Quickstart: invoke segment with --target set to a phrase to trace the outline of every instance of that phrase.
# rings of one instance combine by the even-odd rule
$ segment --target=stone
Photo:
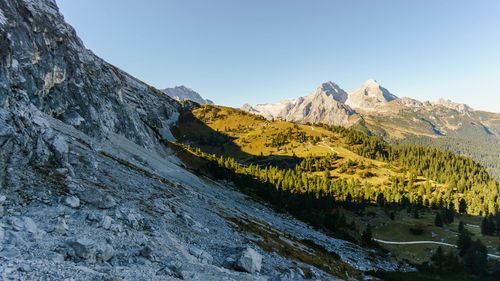
[[[133,229],[138,230],[139,230],[140,226],[140,222],[142,219],[140,215],[139,214],[129,213],[128,213],[125,218],[128,223]]]
[[[10,217],[8,220],[9,223],[15,230],[20,231],[24,229],[24,223],[20,218],[16,217]]]
[[[58,169],[54,169],[56,170],[54,171],[56,175],[64,176],[68,174],[69,172],[70,171],[66,168],[56,168]]]
[[[26,231],[30,232],[28,233],[33,233],[33,234],[38,232],[38,229],[36,224],[32,219],[28,217],[24,217],[23,219],[24,223],[24,227]]]
[[[65,139],[62,135],[58,134],[52,139],[52,140],[50,143],[55,152],[60,154],[64,154],[68,153],[69,149],[68,145]]]
[[[249,247],[243,251],[240,257],[237,262],[236,267],[237,265],[237,269],[245,271],[250,273],[259,272],[260,272],[262,263],[262,258],[261,254],[260,254],[252,248]]]
[[[64,262],[64,260],[65,260],[63,255],[59,253],[55,252],[49,252],[48,255],[49,260],[50,260],[57,263]]]
[[[91,212],[90,214],[89,212],[86,218],[89,221],[94,222],[98,222],[102,220],[102,216],[99,214],[95,212]]]
[[[195,247],[191,247],[190,249],[189,247],[189,253],[194,256],[201,260],[202,262],[211,264],[213,260],[213,256],[208,253],[207,252]]]
[[[96,248],[97,254],[97,258],[102,261],[106,262],[110,260],[113,256],[114,254],[114,250],[112,246],[107,243],[99,243]]]
[[[106,209],[112,208],[116,206],[116,202],[114,198],[111,195],[107,194],[106,194],[103,199],[98,206],[99,208]]]
[[[296,270],[297,274],[302,278],[305,278],[306,277],[304,272],[303,271],[299,266]]]
[[[78,197],[74,196],[68,196],[64,198],[64,204],[72,208],[78,208],[80,205],[80,199]]]
[[[54,229],[57,233],[64,234],[66,234],[69,229],[68,225],[67,225],[65,220],[64,219],[60,219],[56,225]]]
[[[105,192],[96,188],[88,188],[81,192],[80,195],[80,199],[85,202],[96,207],[103,209],[107,209],[112,208],[116,206],[116,202],[112,196]]]
[[[22,247],[26,246],[26,242],[23,239],[18,232],[8,231],[6,231],[4,235],[4,243],[16,246],[20,246]]]
[[[43,239],[45,237],[46,233],[46,232],[42,230],[39,230],[35,233],[34,233],[32,237],[37,241]]]
[[[12,245],[6,245],[0,252],[0,257],[2,257],[9,260],[18,257],[20,254],[20,252],[17,248]]]
[[[112,224],[110,228],[110,230],[116,233],[121,233],[122,231],[122,226],[119,224]]]
[[[96,259],[96,255],[94,246],[95,244],[93,241],[87,238],[77,238],[79,239],[67,241],[67,244],[70,248],[73,251],[70,251],[70,256],[73,256],[74,258],[86,260],[91,263],[95,263]]]
[[[180,279],[184,279],[184,277],[182,273],[182,262],[181,262],[177,260],[170,260],[169,262],[168,260],[165,266],[159,273],[160,273],[174,277]]]
[[[113,222],[113,220],[109,215],[108,217],[107,215],[103,217],[101,224],[104,229],[108,230],[110,229]]]
[[[0,203],[2,203],[6,201],[6,196],[4,195],[0,195]]]
[[[146,246],[141,249],[140,254],[141,256],[147,258],[148,260],[152,260],[154,259],[153,252],[152,248],[148,246]]]

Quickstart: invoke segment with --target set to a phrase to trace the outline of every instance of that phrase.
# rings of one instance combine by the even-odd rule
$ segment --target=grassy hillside
[[[361,156],[355,152],[355,146],[347,143],[347,139],[334,132],[317,125],[300,125],[282,121],[268,121],[257,116],[237,109],[219,106],[204,105],[191,111],[182,113],[174,133],[182,143],[200,147],[202,151],[234,158],[239,162],[245,165],[253,164],[264,165],[277,165],[281,167],[293,167],[305,158],[323,157],[334,154],[336,158],[329,170],[329,177],[335,179],[358,180],[382,188],[391,186],[393,178],[400,178],[406,181],[409,176],[408,171],[399,165],[372,159]],[[445,190],[445,185],[431,180],[430,184],[434,187],[436,192]],[[415,188],[427,182],[423,176],[417,176],[415,183]],[[320,175],[321,171],[310,173],[314,175]],[[285,142],[283,136],[287,136]]]
[[[351,188],[346,191],[353,197],[362,197],[358,200],[375,201],[378,194],[382,194],[385,200],[396,203],[407,199],[412,203],[417,203],[427,206],[444,206],[453,205],[456,211],[462,198],[467,202],[467,212],[475,214],[495,213],[500,201],[498,194],[498,182],[490,178],[482,166],[467,158],[422,147],[393,147],[375,137],[369,137],[354,130],[331,126],[319,125],[300,125],[282,121],[268,121],[259,116],[232,108],[209,105],[202,105],[182,112],[176,127],[173,131],[180,142],[200,148],[202,152],[231,158],[244,165],[274,166],[278,169],[293,169],[298,172],[305,172],[309,178],[324,178],[329,182],[347,182]]]

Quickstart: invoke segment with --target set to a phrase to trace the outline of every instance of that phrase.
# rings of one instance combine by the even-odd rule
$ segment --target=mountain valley
[[[240,109],[217,105],[184,85],[159,90],[100,58],[87,48],[64,18],[54,0],[5,0],[0,2],[0,280],[266,280],[496,280],[499,271],[500,201],[499,164],[500,114],[474,110],[466,105],[442,100],[432,103],[397,97],[371,79],[355,91],[345,91],[332,81],[324,83],[308,96],[283,101],[276,104],[245,105]]]

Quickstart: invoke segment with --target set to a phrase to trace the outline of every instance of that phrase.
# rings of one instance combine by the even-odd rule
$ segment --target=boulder
[[[15,230],[20,231],[24,229],[24,221],[17,217],[10,217],[8,220],[8,222]]]
[[[20,255],[20,251],[15,247],[11,245],[6,245],[0,252],[0,257],[1,257],[8,260],[13,259],[19,256]]]
[[[36,224],[32,219],[28,217],[23,217],[24,225],[25,230],[29,232],[29,233],[33,233],[33,234],[38,232],[38,228]]]
[[[72,208],[78,208],[80,205],[80,199],[78,197],[74,196],[68,196],[64,198],[64,204]]]
[[[4,244],[7,244],[16,246],[21,247],[25,247],[26,245],[26,243],[19,233],[19,232],[10,231],[6,231],[4,235]]]
[[[57,233],[62,234],[66,234],[69,228],[64,219],[60,219],[56,225],[54,229]]]
[[[195,247],[191,247],[190,249],[189,247],[189,253],[202,261],[202,262],[207,263],[212,263],[213,259],[212,255],[211,255],[207,252]]]
[[[112,208],[116,206],[116,202],[114,198],[111,195],[107,194],[106,193],[103,199],[98,206],[99,208],[106,209]]]
[[[105,192],[96,188],[88,188],[81,192],[80,195],[80,199],[85,202],[96,207],[103,209],[107,209],[112,208],[116,206],[116,202],[112,196]]]
[[[159,271],[159,273],[167,275],[180,279],[184,279],[184,277],[182,273],[182,262],[181,262],[177,260],[170,260],[168,261],[167,261],[164,268]]]
[[[152,248],[148,246],[146,246],[141,249],[140,254],[141,256],[147,258],[149,260],[153,260],[154,258],[154,254]]]
[[[248,248],[244,250],[238,260],[236,265],[237,269],[251,273],[258,272],[260,272],[262,263],[262,255],[253,249],[249,247]]]
[[[108,230],[110,229],[113,222],[113,219],[109,216],[105,215],[102,220],[101,223],[101,224],[104,229]]]
[[[110,260],[113,256],[114,254],[114,250],[112,246],[107,243],[99,243],[96,248],[98,260],[103,261],[105,262]]]
[[[95,263],[96,259],[95,247],[95,243],[91,240],[87,238],[77,238],[79,239],[67,241],[67,243],[70,248],[69,255],[77,259],[86,260],[90,262],[91,263]]]

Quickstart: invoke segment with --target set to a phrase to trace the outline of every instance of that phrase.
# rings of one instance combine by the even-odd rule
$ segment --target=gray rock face
[[[298,98],[293,107],[289,108],[286,113],[282,113],[285,120],[304,123],[308,122],[315,123],[323,123],[333,125],[344,125],[349,123],[349,117],[356,113],[356,112],[342,102],[347,99],[347,94],[334,83],[330,82],[331,83],[325,83],[314,93],[304,98]]]
[[[240,269],[250,273],[259,272],[260,272],[262,264],[262,256],[258,252],[251,248],[246,248],[242,253],[240,257],[237,262],[237,267]]]
[[[388,90],[380,86],[380,85],[377,81],[373,79],[369,79],[358,89],[348,92],[348,98],[345,103],[353,108],[357,109],[366,110],[376,110],[378,106],[384,105],[388,102],[399,99],[395,95],[391,94]]]
[[[150,127],[167,128],[176,118],[178,104],[162,92],[141,82],[99,58],[86,48],[76,35],[74,29],[65,22],[53,0],[33,1],[17,1],[9,0],[0,2],[0,9],[7,21],[1,27],[0,57],[5,58],[0,61],[0,104],[4,109],[20,104],[32,104],[42,112],[75,125],[84,132],[92,136],[101,137],[107,132],[119,133],[139,144],[151,146],[159,142],[151,132]],[[64,153],[67,149],[64,140],[55,135],[50,144],[57,153]],[[7,135],[9,130],[3,130],[0,135]]]

